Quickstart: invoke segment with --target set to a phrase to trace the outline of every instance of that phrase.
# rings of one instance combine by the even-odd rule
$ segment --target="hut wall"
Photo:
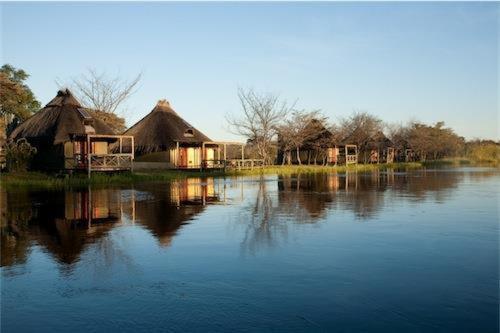
[[[106,142],[92,142],[91,145],[92,145],[92,149],[91,150],[93,154],[108,154],[108,143]]]
[[[172,151],[175,151],[175,149],[168,151],[155,152],[142,155],[135,158],[136,162],[163,162],[163,163],[172,161]]]
[[[30,143],[37,148],[37,152],[33,158],[31,165],[31,169],[36,170],[53,171],[57,170],[61,170],[64,166],[64,149],[63,144],[54,145],[41,143]]]

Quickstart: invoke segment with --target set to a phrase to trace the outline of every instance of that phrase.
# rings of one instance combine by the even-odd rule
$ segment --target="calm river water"
[[[190,179],[166,184],[149,184],[120,188],[46,192],[22,191],[1,191],[1,332],[158,331],[187,332],[244,331],[427,332],[499,332],[499,204],[500,172],[486,168],[461,168],[456,169],[338,175],[332,174],[213,179]]]

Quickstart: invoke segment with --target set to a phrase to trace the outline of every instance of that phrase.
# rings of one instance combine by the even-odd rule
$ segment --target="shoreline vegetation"
[[[185,171],[175,170],[141,171],[111,174],[93,173],[90,179],[84,174],[60,176],[37,172],[7,173],[0,174],[0,187],[7,188],[32,188],[49,189],[74,188],[92,186],[101,186],[124,185],[148,182],[166,182],[183,179],[192,178],[219,177],[251,176],[256,175],[269,175],[273,174],[282,175],[323,173],[339,173],[354,172],[365,173],[380,170],[392,169],[399,170],[405,170],[444,166],[476,165],[470,160],[461,158],[434,161],[382,164],[361,164],[345,166],[292,165],[273,165],[251,170],[205,171]],[[497,163],[487,165],[498,167]]]

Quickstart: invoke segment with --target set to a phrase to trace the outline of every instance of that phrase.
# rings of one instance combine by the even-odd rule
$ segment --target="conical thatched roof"
[[[135,148],[136,154],[144,154],[153,152],[164,151],[175,144],[175,142],[196,143],[211,141],[208,137],[192,126],[178,115],[171,107],[168,101],[164,100],[160,100],[151,112],[124,133],[126,135],[134,135]]]
[[[45,107],[26,120],[11,133],[10,138],[16,140],[22,138],[43,140],[54,144],[58,144],[70,140],[70,134],[114,134],[112,130],[103,122],[97,119],[92,118],[68,89],[58,91],[56,97],[49,102]]]

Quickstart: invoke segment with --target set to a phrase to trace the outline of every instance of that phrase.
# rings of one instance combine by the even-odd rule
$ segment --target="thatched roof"
[[[89,111],[81,106],[81,105],[68,89],[58,91],[57,96],[53,99],[42,109],[29,118],[20,125],[11,133],[10,138],[16,140],[21,138],[43,140],[55,144],[63,143],[70,140],[70,134],[114,134],[112,130],[103,122],[90,116]]]
[[[151,112],[124,133],[126,135],[134,135],[135,148],[136,154],[144,154],[153,152],[164,151],[175,144],[175,142],[188,143],[200,143],[212,140],[192,126],[178,115],[171,107],[168,101],[164,100],[160,100]]]
[[[367,146],[372,149],[381,148],[393,147],[394,146],[392,142],[382,131],[378,131],[375,135],[371,137],[371,139],[367,142]]]

